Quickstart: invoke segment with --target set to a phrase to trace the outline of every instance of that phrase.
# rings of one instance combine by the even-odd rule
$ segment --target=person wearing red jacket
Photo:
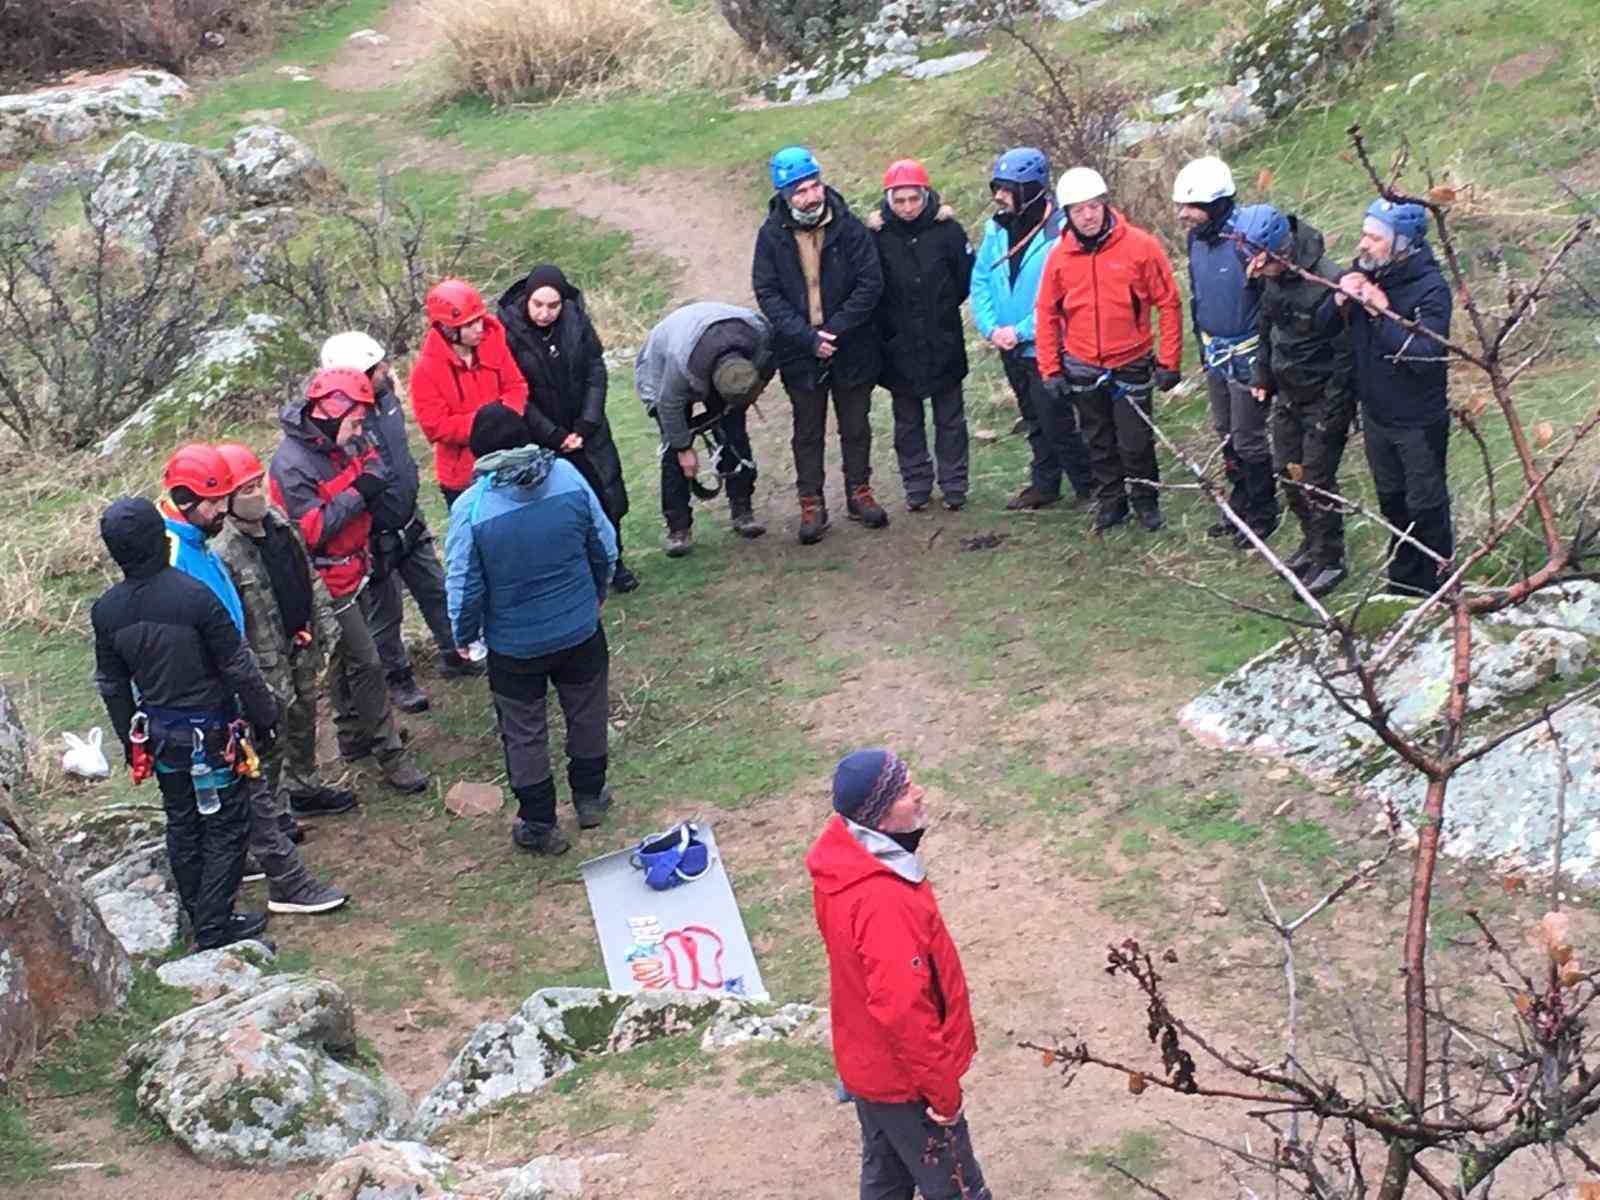
[[[473,416],[484,405],[498,401],[520,414],[525,413],[529,393],[527,382],[510,351],[503,324],[489,312],[481,295],[471,284],[459,279],[444,279],[430,290],[424,303],[430,327],[410,374],[409,387],[416,422],[434,449],[436,477],[448,506],[471,484],[475,459],[469,447]]]
[[[1094,530],[1098,534],[1128,520],[1130,497],[1141,526],[1152,533],[1163,526],[1155,485],[1159,479],[1153,435],[1146,419],[1152,414],[1152,386],[1168,392],[1181,381],[1182,325],[1181,298],[1170,262],[1157,237],[1135,226],[1107,203],[1107,186],[1098,172],[1081,166],[1064,173],[1056,192],[1067,226],[1045,266],[1036,302],[1037,357],[1045,395],[1045,420],[1066,424],[1068,404],[1074,404],[1089,452],[1097,502]],[[1152,308],[1159,313],[1160,347],[1156,350],[1151,328]]]
[[[926,825],[925,791],[911,781],[906,764],[888,749],[872,748],[853,752],[838,763],[833,778],[833,815],[807,855],[816,917],[829,960],[833,1050],[843,1092],[855,1104],[863,1141],[860,1196],[877,1200],[911,1200],[916,1192],[927,1200],[992,1200],[973,1152],[964,1110],[961,1079],[977,1052],[966,981],[958,954],[916,852]]]

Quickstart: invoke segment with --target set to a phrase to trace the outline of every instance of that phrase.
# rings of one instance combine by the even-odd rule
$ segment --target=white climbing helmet
[[[320,354],[320,365],[324,368],[351,368],[365,372],[384,360],[386,356],[384,348],[373,338],[361,331],[347,331],[330,336],[324,341]]]
[[[1230,169],[1225,162],[1215,156],[1206,156],[1191,161],[1180,170],[1174,182],[1173,199],[1175,203],[1201,206],[1234,195],[1236,191],[1235,183]]]
[[[1074,167],[1064,173],[1058,183],[1056,193],[1057,201],[1063,208],[1105,196],[1109,190],[1103,178],[1096,170],[1086,167]]]

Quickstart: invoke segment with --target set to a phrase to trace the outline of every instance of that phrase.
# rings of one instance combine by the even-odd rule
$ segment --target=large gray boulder
[[[86,880],[124,860],[150,843],[165,838],[165,813],[159,804],[122,803],[99,806],[72,815],[50,829],[49,834],[56,852],[74,877]]]
[[[262,986],[263,970],[275,960],[275,951],[265,942],[250,940],[214,949],[197,952],[160,966],[156,973],[161,982],[171,987],[189,990],[201,1004],[230,993],[253,993]]]
[[[0,1078],[9,1077],[26,1065],[47,1037],[124,1003],[132,981],[130,959],[50,847],[12,803],[6,789],[0,788]]]
[[[0,681],[0,787],[13,794],[28,780],[29,739],[18,712],[3,681]]]
[[[498,1200],[503,1190],[497,1182],[481,1188],[475,1187],[455,1161],[425,1143],[413,1141],[377,1139],[358,1144],[320,1175],[310,1191],[299,1193],[296,1200],[488,1200]]]
[[[103,224],[111,236],[150,251],[177,244],[195,233],[204,218],[229,207],[229,193],[214,153],[186,143],[154,140],[136,132],[125,135],[95,163],[93,184],[84,198],[85,216],[93,226]]]
[[[101,813],[84,814],[69,823],[69,833],[56,844],[73,848],[74,858],[67,868],[80,876],[84,893],[94,903],[106,925],[130,955],[160,955],[178,943],[181,933],[180,902],[165,845],[164,826],[149,810],[127,804]],[[82,871],[115,853],[116,859],[86,875]],[[143,840],[132,840],[142,833]]]
[[[269,125],[251,125],[240,130],[234,135],[227,154],[219,163],[220,173],[244,207],[302,203],[322,197],[334,189],[334,183],[325,166],[307,146],[280,128]]]
[[[146,121],[167,119],[190,95],[190,89],[180,78],[161,70],[143,69],[117,73],[70,85],[46,88],[26,93],[0,96],[0,159],[11,158],[104,136],[122,127]]]
[[[268,986],[232,992],[166,1021],[128,1051],[126,1060],[140,1108],[157,1119],[195,1156],[219,1166],[274,1166],[333,1160],[364,1140],[398,1135],[411,1116],[405,1094],[386,1077],[370,1075],[352,1065],[357,1047],[354,1014],[346,994],[333,982],[302,976],[272,977]]]
[[[498,1200],[582,1200],[582,1177],[581,1166],[577,1161],[550,1155],[533,1158],[512,1174]]]

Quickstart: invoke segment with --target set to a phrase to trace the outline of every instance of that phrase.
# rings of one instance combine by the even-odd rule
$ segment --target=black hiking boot
[[[740,536],[747,539],[759,538],[765,534],[767,527],[754,516],[752,504],[748,500],[742,503],[730,502],[730,516],[732,528]]]
[[[624,594],[637,590],[640,586],[640,581],[636,574],[624,564],[623,560],[619,556],[613,575],[610,587],[613,592]]]
[[[357,805],[357,797],[352,790],[324,786],[309,792],[289,792],[290,813],[294,816],[308,818],[335,815],[350,811]]]
[[[1093,533],[1100,534],[1124,523],[1130,515],[1130,509],[1126,500],[1102,502],[1096,512],[1093,524]]]
[[[1135,511],[1139,525],[1147,532],[1159,532],[1165,525],[1164,519],[1158,507],[1153,505],[1146,507],[1140,507]]]
[[[1050,495],[1040,491],[1030,485],[1024,488],[1005,505],[1007,511],[1029,511],[1041,509],[1055,504],[1060,500],[1059,495]]]
[[[1302,576],[1307,591],[1312,595],[1319,598],[1326,595],[1343,583],[1348,576],[1348,572],[1342,561],[1318,566],[1308,569]]]
[[[665,555],[670,558],[677,558],[686,556],[692,549],[692,531],[688,528],[677,530],[669,530],[665,536],[663,546]]]
[[[611,802],[611,789],[604,785],[598,795],[586,795],[574,793],[573,799],[580,829],[597,829],[603,822]]]
[[[430,707],[430,700],[426,693],[418,686],[412,671],[408,670],[388,675],[387,685],[391,702],[394,707],[406,713],[415,714],[428,711]]]
[[[515,818],[512,827],[512,839],[516,847],[529,853],[550,856],[564,854],[570,847],[570,843],[556,826],[530,823],[520,818]]]
[[[258,936],[266,929],[268,922],[268,913],[258,911],[230,914],[227,924],[221,932],[208,940],[196,940],[196,950],[209,950],[247,940],[263,940]],[[263,942],[271,949],[273,943]]]

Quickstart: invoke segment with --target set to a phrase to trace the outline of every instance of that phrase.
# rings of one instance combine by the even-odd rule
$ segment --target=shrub
[[[806,58],[836,41],[850,29],[871,19],[881,6],[869,0],[719,0],[722,14],[746,45],[759,51],[771,51],[790,59]]]
[[[451,51],[448,67],[453,92],[481,96],[496,104],[631,91],[653,92],[737,86],[751,77],[758,63],[725,25],[710,18],[704,9],[674,10],[666,0],[643,0],[621,5],[609,0],[482,0],[476,5],[452,11],[443,31]]]

